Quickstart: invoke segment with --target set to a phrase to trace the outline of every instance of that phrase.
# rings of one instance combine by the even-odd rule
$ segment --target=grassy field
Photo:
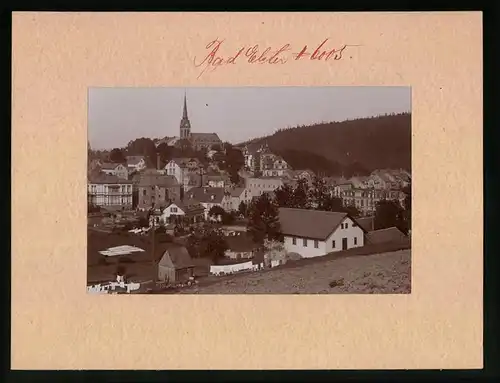
[[[328,294],[343,293],[366,294],[407,294],[411,292],[411,249],[370,255],[358,255],[307,264],[300,267],[287,267],[258,272],[222,277],[215,279],[208,283],[191,288],[179,290],[174,293],[189,294]]]

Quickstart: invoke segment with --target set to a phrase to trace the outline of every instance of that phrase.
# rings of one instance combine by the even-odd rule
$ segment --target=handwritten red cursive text
[[[196,58],[194,58],[194,66],[202,69],[198,77],[199,78],[207,71],[213,72],[218,68],[229,65],[233,65],[240,61],[252,64],[260,64],[281,65],[287,63],[290,57],[295,61],[308,59],[314,61],[327,61],[331,59],[336,60],[342,59],[342,54],[349,45],[344,45],[339,48],[327,48],[326,45],[329,39],[326,39],[313,50],[310,50],[306,44],[299,52],[290,54],[291,49],[291,44],[288,43],[278,48],[267,47],[263,48],[257,44],[250,46],[244,46],[240,48],[231,55],[226,56],[221,53],[221,48],[225,40],[216,38],[210,42],[205,46],[206,54],[198,63]]]

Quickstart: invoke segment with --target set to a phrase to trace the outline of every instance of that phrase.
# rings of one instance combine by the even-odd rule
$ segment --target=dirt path
[[[219,282],[178,291],[177,293],[186,294],[316,294],[348,293],[365,294],[398,294],[411,292],[411,250],[404,250],[395,252],[363,256],[356,256],[326,261],[295,268],[283,268],[260,273],[256,272],[234,277],[226,277]]]

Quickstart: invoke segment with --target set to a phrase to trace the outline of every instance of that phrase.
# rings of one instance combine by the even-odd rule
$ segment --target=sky
[[[216,132],[222,141],[237,143],[253,138],[271,134],[278,129],[320,122],[344,121],[348,119],[411,111],[411,87],[369,87],[345,86],[343,87],[241,87],[213,88],[209,87],[197,88],[90,88],[88,94],[88,136],[91,148],[100,150],[126,146],[129,141],[140,137],[157,138],[179,136],[179,126],[182,115],[184,92],[187,96],[188,113],[192,132]]]

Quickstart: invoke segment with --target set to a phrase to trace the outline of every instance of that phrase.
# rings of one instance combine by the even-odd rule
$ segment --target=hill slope
[[[322,123],[279,130],[272,135],[255,139],[241,144],[246,144],[251,148],[257,148],[266,143],[273,152],[280,155],[295,168],[310,168],[315,171],[322,171],[331,175],[339,175],[343,173],[347,176],[353,173],[361,174],[367,174],[376,169],[387,168],[402,168],[411,171],[411,113],[403,113],[329,123]]]

